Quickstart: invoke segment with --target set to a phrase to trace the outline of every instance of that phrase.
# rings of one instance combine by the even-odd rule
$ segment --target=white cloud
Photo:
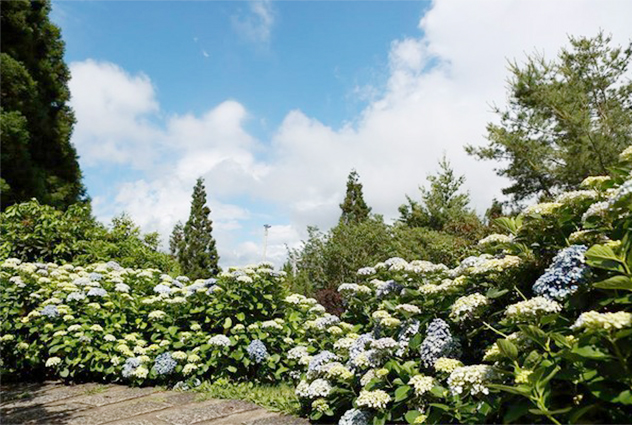
[[[153,87],[147,75],[131,75],[114,65],[89,61],[71,64],[73,103],[79,121],[73,139],[83,160],[93,163],[126,163],[147,168],[146,178],[123,183],[114,202],[100,200],[100,204],[128,211],[145,230],[158,230],[167,237],[175,221],[187,218],[191,189],[197,176],[205,176],[222,265],[253,263],[262,259],[263,224],[270,218],[259,213],[259,201],[275,206],[289,221],[270,228],[268,258],[280,265],[285,255],[285,243],[295,247],[310,223],[325,229],[336,223],[348,173],[353,167],[359,171],[368,204],[378,213],[392,219],[406,195],[418,196],[417,186],[424,183],[427,175],[436,171],[437,161],[445,151],[458,174],[465,174],[474,205],[481,213],[506,183],[493,174],[493,163],[477,162],[463,151],[463,145],[484,143],[485,125],[496,117],[489,112],[489,102],[504,103],[508,59],[522,60],[536,48],[552,59],[567,42],[567,34],[593,36],[602,28],[613,33],[615,43],[622,44],[632,37],[627,17],[632,16],[632,3],[601,1],[515,1],[476,2],[436,1],[420,22],[420,37],[394,40],[389,51],[389,79],[379,91],[371,87],[371,101],[353,123],[334,129],[296,109],[289,112],[270,140],[258,141],[243,126],[251,118],[242,104],[230,99],[199,115],[160,116]],[[267,40],[273,20],[268,3],[252,3],[252,14],[269,29],[258,33]],[[148,118],[158,119],[163,125],[158,129]],[[265,148],[266,161],[258,154]]]
[[[275,19],[271,1],[269,0],[255,0],[248,3],[249,11],[239,16],[233,16],[232,23],[235,30],[240,35],[247,40],[254,42],[263,43],[269,42],[271,32]]]

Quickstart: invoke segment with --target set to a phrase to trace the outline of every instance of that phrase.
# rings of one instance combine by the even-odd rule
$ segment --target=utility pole
[[[268,235],[268,231],[270,227],[271,229],[271,225],[267,224],[264,224],[264,240],[263,253],[263,257],[262,261],[265,261],[266,259],[267,243]]]

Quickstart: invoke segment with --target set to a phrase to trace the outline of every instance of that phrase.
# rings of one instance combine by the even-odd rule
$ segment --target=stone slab
[[[94,407],[99,407],[134,399],[160,392],[160,389],[153,387],[147,387],[143,388],[135,387],[111,386],[105,388],[102,392],[98,392],[94,394],[90,394],[79,397],[75,397],[72,401],[82,403]]]
[[[98,408],[88,410],[80,413],[67,422],[68,425],[96,425],[126,419],[130,419],[151,412],[162,410],[172,406],[167,403],[162,401],[152,400],[150,396],[110,405],[106,405]]]
[[[209,404],[205,403],[187,407],[186,409],[175,411],[172,410],[158,414],[157,418],[161,419],[172,425],[191,425],[209,421],[242,412],[259,409],[255,404],[238,400],[224,400],[220,401],[214,400]]]
[[[277,415],[251,420],[253,421],[246,421],[243,425],[309,425],[310,423],[308,419],[291,416],[287,416]]]
[[[27,407],[13,409],[7,412],[1,411],[0,414],[2,418],[1,425],[29,425],[42,424],[65,423],[78,413],[87,409],[86,405],[75,403],[65,403],[63,404],[42,406],[44,405],[30,405]]]
[[[43,390],[31,390],[31,395],[23,398],[15,399],[2,405],[3,409],[23,408],[29,406],[53,404],[61,400],[68,399],[80,395],[84,395],[98,385],[96,384],[84,384],[80,385],[66,386],[61,385],[50,388],[43,387]]]

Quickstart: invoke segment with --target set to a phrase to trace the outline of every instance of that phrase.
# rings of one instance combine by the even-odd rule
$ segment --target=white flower
[[[609,181],[612,179],[608,176],[590,176],[586,178],[580,183],[580,187],[591,188],[593,188],[599,186],[604,183]]]
[[[466,319],[470,319],[480,314],[483,308],[489,304],[488,298],[478,292],[470,295],[458,298],[454,303],[451,308],[450,318],[456,322],[460,322]]]
[[[305,356],[308,356],[308,352],[307,347],[303,346],[297,346],[289,350],[287,355],[288,359],[299,359]]]
[[[490,235],[478,241],[478,245],[481,246],[489,245],[504,244],[510,243],[513,241],[513,237],[508,235],[500,234],[490,234]]]
[[[172,353],[172,358],[176,359],[177,360],[184,360],[188,358],[187,354],[181,351],[176,351]]]
[[[149,371],[147,368],[143,366],[138,366],[133,373],[134,376],[138,378],[143,379],[147,377],[149,372]]]
[[[377,340],[373,340],[371,343],[371,347],[378,350],[389,350],[393,349],[398,346],[397,342],[392,338],[388,337],[384,338],[381,338]]]
[[[91,330],[95,332],[102,332],[103,330],[102,326],[98,324],[95,324],[91,326],[90,329]]]
[[[106,334],[104,337],[105,340],[109,342],[113,342],[116,341],[116,337],[110,334]]]
[[[565,204],[569,204],[577,202],[581,202],[587,200],[595,199],[599,196],[597,192],[593,190],[578,190],[576,191],[571,191],[563,193],[558,196],[556,200],[557,202]]]
[[[260,322],[262,323],[260,325],[262,329],[270,329],[283,330],[283,326],[273,320],[269,320],[269,321]]]
[[[461,394],[468,391],[471,395],[484,394],[488,394],[489,390],[485,385],[494,379],[495,373],[492,367],[488,365],[474,365],[470,366],[457,367],[450,375],[447,381],[449,388],[453,395]]]
[[[434,385],[434,381],[432,377],[428,376],[420,375],[416,375],[409,380],[408,385],[412,385],[414,389],[417,396],[420,396],[428,392],[432,389]]]
[[[220,347],[225,347],[230,346],[230,339],[224,335],[219,334],[221,335],[216,335],[210,338],[208,342],[208,344],[213,346]]]
[[[589,218],[594,217],[605,217],[610,209],[610,205],[608,201],[600,202],[591,204],[590,206],[582,216],[582,222],[586,222]]]
[[[159,310],[156,310],[149,313],[148,316],[149,319],[156,320],[164,318],[166,315],[167,314],[163,311]]]
[[[403,313],[412,315],[421,313],[421,309],[418,307],[414,305],[410,304],[399,304],[401,305],[397,305],[395,309],[400,312]]]
[[[309,398],[326,397],[328,396],[332,389],[331,384],[327,380],[319,378],[313,381],[309,386],[308,392]]]
[[[46,367],[53,367],[58,365],[61,363],[61,359],[58,357],[52,357],[48,359],[47,360],[45,364]]]
[[[563,204],[555,202],[556,203],[541,203],[529,206],[524,211],[525,214],[537,214],[542,216],[547,215],[553,214]]]
[[[507,318],[517,322],[527,322],[532,321],[544,315],[548,314],[559,313],[563,307],[559,303],[541,296],[537,296],[526,301],[519,302],[515,304],[508,306],[505,313]]]
[[[184,375],[188,375],[190,374],[197,369],[198,369],[198,365],[191,363],[187,363],[182,370],[182,372]]]
[[[391,400],[391,398],[389,394],[382,390],[376,390],[372,391],[362,390],[356,401],[357,406],[362,407],[367,407],[377,409],[384,409]]]
[[[115,291],[124,293],[128,293],[130,290],[130,286],[124,283],[117,283],[115,286]]]
[[[439,372],[450,373],[457,368],[463,366],[462,362],[456,359],[443,357],[437,359],[434,364],[434,369]]]
[[[600,330],[610,331],[632,326],[632,313],[622,311],[614,313],[599,313],[595,311],[583,312],[571,327],[571,329],[584,329],[587,331],[602,331]]]

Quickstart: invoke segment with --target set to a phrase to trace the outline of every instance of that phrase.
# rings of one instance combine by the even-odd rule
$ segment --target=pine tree
[[[362,185],[359,181],[359,174],[353,169],[348,176],[345,199],[340,206],[342,213],[340,219],[340,224],[357,224],[367,219],[371,211],[371,208],[367,206],[363,198]]]
[[[22,1],[2,2],[1,13],[0,63],[1,91],[0,101],[1,159],[2,176],[0,183],[2,209],[19,202],[27,201],[34,197],[43,203],[64,209],[75,202],[87,199],[75,147],[69,142],[75,120],[73,112],[68,105],[70,94],[67,84],[70,78],[70,72],[63,60],[64,48],[59,27],[50,22],[48,15],[51,9],[50,1]]]
[[[181,250],[184,237],[183,232],[184,227],[179,220],[175,225],[169,241],[170,253],[173,258],[178,258]]]
[[[199,177],[193,191],[190,215],[182,231],[183,237],[181,248],[179,252],[178,260],[181,266],[182,273],[192,279],[206,278],[219,274],[219,269],[218,262],[219,258],[217,253],[215,240],[212,235],[212,222],[209,216],[210,212],[210,208],[206,205],[206,192],[203,179]]]

